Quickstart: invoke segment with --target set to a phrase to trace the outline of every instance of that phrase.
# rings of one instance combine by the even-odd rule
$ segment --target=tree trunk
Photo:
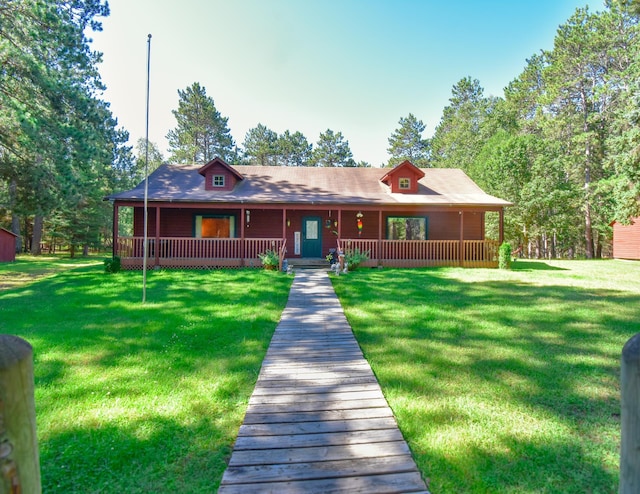
[[[31,248],[31,255],[41,255],[41,245],[43,230],[43,219],[42,215],[36,214],[34,218],[33,229],[33,234]]]
[[[16,238],[16,253],[22,252],[23,246],[22,237],[20,231],[20,218],[16,214],[12,214],[11,230],[14,234],[18,235]]]

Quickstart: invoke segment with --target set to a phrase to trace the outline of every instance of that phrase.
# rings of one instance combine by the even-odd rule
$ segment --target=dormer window
[[[404,190],[410,190],[411,188],[411,179],[407,177],[403,177],[399,178],[399,189]]]
[[[212,178],[212,186],[215,187],[224,187],[225,185],[225,176],[223,175],[213,175]]]

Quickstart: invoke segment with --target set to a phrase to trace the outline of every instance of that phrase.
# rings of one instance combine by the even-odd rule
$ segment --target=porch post
[[[378,231],[377,254],[377,263],[380,267],[381,263],[382,242],[383,228],[383,224],[382,226],[383,218],[383,212],[381,208],[379,211],[379,227]]]
[[[241,207],[240,222],[241,228],[240,237],[241,241],[240,248],[240,264],[243,268],[245,265],[245,216],[246,212],[245,211],[245,206]]]
[[[155,232],[155,266],[159,266],[160,262],[159,263],[160,251],[160,206],[158,205],[155,210],[156,219]]]
[[[340,243],[341,238],[342,222],[342,207],[338,208],[338,240]]]
[[[501,246],[504,241],[504,208],[499,209],[499,243]]]
[[[118,229],[119,223],[119,207],[114,201],[113,206],[113,216],[112,239],[113,244],[112,249],[112,256],[114,257],[118,255],[118,241],[119,227]]]
[[[286,219],[287,211],[286,207],[283,207],[282,216],[282,238],[285,239],[286,239]]]
[[[460,222],[459,243],[459,262],[460,266],[463,266],[464,260],[464,211],[459,211]]]

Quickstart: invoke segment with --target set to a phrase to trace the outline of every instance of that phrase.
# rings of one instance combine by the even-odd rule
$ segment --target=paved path
[[[252,493],[427,493],[427,489],[370,367],[362,355],[326,272],[309,270],[296,273],[287,304],[264,361],[230,460],[219,490],[219,494]]]

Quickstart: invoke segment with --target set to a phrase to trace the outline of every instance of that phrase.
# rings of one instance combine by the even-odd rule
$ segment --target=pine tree
[[[174,163],[199,163],[203,164],[217,157],[221,158],[229,162],[233,162],[235,156],[233,139],[227,126],[228,118],[222,117],[215,107],[214,100],[206,95],[206,89],[195,81],[191,86],[183,90],[178,90],[179,99],[178,109],[172,111],[177,123],[176,128],[169,131],[167,135],[171,154],[170,161]]]
[[[355,167],[356,163],[353,159],[349,144],[344,138],[341,132],[334,133],[330,128],[326,132],[320,134],[319,139],[313,152],[313,161],[315,166],[334,167]]]
[[[427,126],[411,113],[406,117],[401,117],[399,121],[400,127],[394,131],[388,141],[390,146],[387,150],[390,155],[388,166],[392,167],[406,160],[408,160],[418,167],[429,167],[429,142],[421,136]]]

